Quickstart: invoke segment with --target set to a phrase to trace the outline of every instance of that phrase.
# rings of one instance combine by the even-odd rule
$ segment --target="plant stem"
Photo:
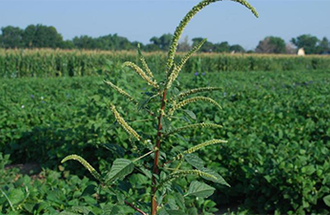
[[[152,175],[152,198],[151,211],[151,215],[156,215],[157,213],[157,199],[156,195],[157,187],[157,181],[155,176],[158,175],[159,175],[159,162],[160,148],[162,133],[161,131],[162,127],[162,123],[161,123],[163,115],[165,108],[167,91],[166,88],[163,92],[163,95],[161,103],[161,107],[158,119],[157,139],[156,145],[157,151],[156,149],[155,154]]]
[[[1,193],[4,195],[8,202],[12,210],[15,211],[15,208],[14,208],[12,203],[4,191],[0,188]]]
[[[128,202],[125,200],[124,199],[125,204],[132,208],[136,211],[143,215],[147,215],[147,213],[143,212],[143,211],[136,207],[132,204]]]
[[[133,163],[134,163],[143,158],[149,155],[157,150],[157,148],[153,149],[155,150],[150,151],[147,153],[143,155],[138,158],[137,157],[134,161],[133,159]]]

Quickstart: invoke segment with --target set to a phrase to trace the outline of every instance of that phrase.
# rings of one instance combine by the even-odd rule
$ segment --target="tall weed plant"
[[[202,159],[198,157],[197,152],[205,147],[215,147],[219,144],[224,144],[228,141],[221,139],[210,139],[186,149],[175,144],[175,138],[181,138],[180,134],[188,130],[215,129],[222,129],[221,125],[207,122],[191,123],[191,119],[196,120],[195,114],[187,108],[194,103],[206,103],[221,110],[220,104],[211,98],[199,95],[203,93],[222,90],[218,87],[205,87],[186,90],[181,90],[178,77],[185,64],[192,55],[199,50],[206,40],[202,41],[177,62],[175,57],[179,40],[185,27],[194,16],[205,7],[219,0],[204,0],[192,8],[181,21],[175,31],[167,57],[166,67],[163,80],[157,80],[148,65],[138,46],[138,54],[141,66],[131,62],[124,62],[123,66],[135,71],[138,76],[143,79],[148,86],[147,99],[141,100],[138,96],[132,95],[125,90],[125,86],[118,86],[109,80],[103,82],[134,106],[139,113],[145,113],[145,122],[150,121],[155,125],[154,135],[141,133],[132,123],[125,120],[124,107],[118,107],[110,102],[109,107],[116,119],[116,123],[124,129],[131,138],[129,143],[139,156],[130,158],[120,158],[113,161],[110,171],[103,174],[98,173],[88,162],[78,155],[69,155],[61,161],[75,160],[81,163],[100,183],[100,187],[108,191],[109,195],[119,202],[110,209],[109,214],[117,214],[124,213],[121,208],[131,208],[138,214],[165,214],[197,214],[200,209],[194,200],[204,199],[212,195],[215,190],[210,184],[217,183],[229,187],[228,183],[214,170],[208,169]],[[128,201],[128,196],[132,195],[132,183],[136,184],[138,181],[136,188],[140,195],[133,202]],[[254,8],[244,0],[231,0],[247,7],[257,18],[258,15]]]

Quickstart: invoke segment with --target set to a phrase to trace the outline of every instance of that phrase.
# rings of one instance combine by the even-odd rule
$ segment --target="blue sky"
[[[173,33],[180,20],[199,1],[191,0],[73,0],[0,0],[0,27],[11,25],[23,28],[30,24],[41,24],[55,26],[59,33],[63,35],[64,39],[71,39],[75,36],[86,35],[95,37],[115,33],[132,41],[139,41],[147,44],[152,36],[160,36],[164,33]],[[321,38],[325,36],[330,39],[330,0],[250,0],[249,2],[256,8],[260,15],[259,19],[255,18],[249,11],[237,3],[229,1],[222,1],[211,4],[194,17],[182,35],[187,36],[191,39],[195,37],[205,37],[213,43],[227,41],[231,44],[239,44],[248,49],[254,49],[260,40],[267,36],[280,36],[287,42],[293,37],[303,34],[311,34]]]

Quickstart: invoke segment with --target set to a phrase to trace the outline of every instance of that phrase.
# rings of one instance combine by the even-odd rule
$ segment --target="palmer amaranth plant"
[[[164,147],[169,143],[166,143],[170,136],[190,129],[221,128],[221,126],[213,123],[202,123],[190,124],[180,127],[173,128],[174,121],[179,118],[181,109],[191,103],[201,102],[208,103],[221,109],[221,107],[217,102],[210,98],[202,96],[193,96],[198,93],[220,90],[218,87],[207,87],[192,89],[183,92],[179,92],[178,88],[174,86],[179,84],[177,79],[180,72],[183,67],[192,54],[198,51],[205,42],[205,40],[202,41],[183,57],[178,63],[175,63],[175,56],[179,39],[184,29],[193,16],[208,5],[219,0],[204,0],[192,8],[182,20],[176,30],[168,53],[166,69],[164,72],[165,77],[163,81],[157,81],[147,64],[138,46],[138,52],[139,58],[142,68],[131,62],[125,62],[123,65],[132,69],[152,88],[153,93],[148,100],[141,103],[123,89],[108,80],[104,82],[139,110],[146,110],[146,116],[153,120],[156,126],[154,142],[144,138],[144,134],[135,130],[121,115],[114,104],[109,104],[117,123],[131,136],[131,140],[139,143],[136,150],[139,152],[144,152],[141,157],[129,159],[119,158],[114,161],[109,172],[103,176],[96,171],[90,164],[78,155],[69,155],[61,161],[77,160],[106,188],[112,190],[112,195],[116,195],[121,192],[118,181],[130,176],[134,171],[138,171],[144,174],[150,181],[143,190],[150,193],[144,199],[140,198],[133,202],[124,199],[121,202],[134,209],[137,213],[144,214],[148,214],[147,211],[154,215],[158,213],[163,214],[197,214],[197,208],[186,208],[183,198],[188,198],[192,196],[200,198],[206,198],[213,194],[215,189],[209,185],[196,180],[192,181],[188,187],[180,187],[175,181],[186,177],[193,178],[202,178],[206,180],[228,186],[230,185],[217,173],[205,167],[204,162],[198,156],[193,153],[204,147],[227,142],[225,140],[217,139],[212,139],[194,146],[186,149],[180,152],[164,151]],[[258,15],[254,8],[244,0],[231,0],[241,4],[250,10],[257,18]],[[188,114],[193,115],[189,110],[185,110]],[[160,103],[160,107],[155,105]],[[142,200],[142,204],[138,203]],[[119,203],[116,207],[120,207]]]

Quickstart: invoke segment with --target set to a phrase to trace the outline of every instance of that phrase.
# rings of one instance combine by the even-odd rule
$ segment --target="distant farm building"
[[[303,48],[300,48],[298,51],[297,55],[300,56],[305,56],[305,52]]]

